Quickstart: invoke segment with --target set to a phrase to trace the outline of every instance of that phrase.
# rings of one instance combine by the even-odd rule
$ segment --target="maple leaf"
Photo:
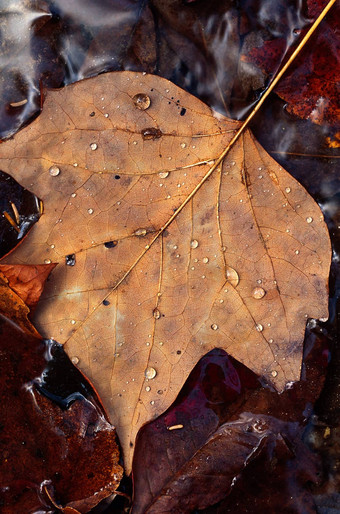
[[[13,262],[60,262],[47,287],[35,321],[43,332],[63,342],[70,356],[79,358],[81,368],[94,383],[115,425],[124,449],[126,466],[129,472],[136,433],[145,422],[156,417],[172,403],[196,361],[211,348],[220,347],[282,390],[289,381],[299,380],[305,323],[308,317],[327,318],[327,281],[331,255],[328,233],[320,209],[302,186],[271,158],[248,131],[242,135],[221,163],[218,158],[241,124],[215,113],[200,101],[162,78],[123,71],[90,79],[49,94],[41,116],[1,147],[0,166],[43,199],[45,207],[44,216],[9,260]]]

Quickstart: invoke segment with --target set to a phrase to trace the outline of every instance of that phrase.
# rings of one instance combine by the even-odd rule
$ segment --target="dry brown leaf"
[[[320,209],[302,186],[274,161],[257,142],[249,131],[242,135],[224,160],[205,182],[204,177],[241,124],[218,115],[201,102],[164,79],[130,72],[121,72],[90,79],[49,94],[40,117],[1,147],[0,167],[42,198],[45,205],[45,213],[29,237],[9,259],[22,262],[60,261],[46,289],[36,322],[43,333],[65,343],[69,356],[79,358],[79,365],[95,385],[116,427],[124,450],[126,467],[129,471],[136,433],[142,424],[156,417],[172,403],[197,360],[213,347],[220,347],[282,390],[289,381],[299,380],[303,337],[307,317],[327,318],[327,281],[331,255],[328,233]]]

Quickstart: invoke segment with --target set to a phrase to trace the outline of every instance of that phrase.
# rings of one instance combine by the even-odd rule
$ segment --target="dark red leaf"
[[[1,370],[0,378],[1,402],[0,410],[1,428],[0,453],[3,459],[0,471],[1,495],[1,512],[8,514],[32,512],[51,512],[54,508],[50,498],[58,505],[71,507],[82,513],[87,512],[101,500],[115,491],[122,475],[122,468],[118,465],[119,453],[116,442],[115,430],[106,420],[93,390],[65,355],[60,345],[52,341],[46,341],[23,332],[11,322],[0,316]]]
[[[215,350],[202,359],[196,367],[175,403],[167,412],[141,429],[137,442],[133,467],[134,489],[134,514],[145,512],[190,512],[190,509],[203,508],[217,502],[230,492],[231,484],[242,475],[249,464],[248,456],[258,454],[259,445],[263,435],[268,439],[261,454],[259,467],[275,468],[278,453],[283,464],[277,465],[278,480],[283,484],[294,484],[297,494],[313,502],[304,484],[310,480],[315,482],[316,459],[301,440],[306,417],[311,414],[311,406],[321,391],[326,363],[323,359],[322,348],[323,343],[320,339],[312,353],[304,358],[309,380],[296,383],[280,395],[266,388],[261,387],[254,374],[219,350]],[[263,479],[263,501],[267,502],[269,510],[264,512],[273,512],[272,507],[283,500],[277,497],[287,492],[284,486],[277,490],[277,481],[271,481],[261,475]],[[220,446],[216,447],[207,468],[206,458],[215,442],[214,438],[219,432],[221,425],[226,428],[232,427],[232,437],[219,439]],[[243,483],[249,483],[254,470],[252,466]],[[249,507],[255,501],[253,496],[248,495]],[[310,333],[310,343],[316,338]],[[267,412],[274,416],[267,419]],[[255,480],[259,473],[256,466]],[[252,431],[250,436],[247,427]],[[237,496],[234,502],[240,501]],[[262,498],[259,504],[263,507]]]

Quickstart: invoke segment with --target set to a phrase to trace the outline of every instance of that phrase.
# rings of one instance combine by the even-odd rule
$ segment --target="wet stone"
[[[161,138],[163,134],[161,130],[157,128],[152,127],[150,128],[146,128],[141,131],[141,133],[143,140],[155,140]]]
[[[134,103],[137,108],[141,110],[145,110],[149,108],[151,103],[150,97],[143,93],[139,93],[135,95],[134,94],[133,101]]]

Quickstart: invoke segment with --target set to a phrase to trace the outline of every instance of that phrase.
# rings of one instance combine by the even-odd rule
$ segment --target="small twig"
[[[3,210],[3,214],[12,227],[19,233],[20,231],[19,227],[17,225],[8,212],[4,211]]]

